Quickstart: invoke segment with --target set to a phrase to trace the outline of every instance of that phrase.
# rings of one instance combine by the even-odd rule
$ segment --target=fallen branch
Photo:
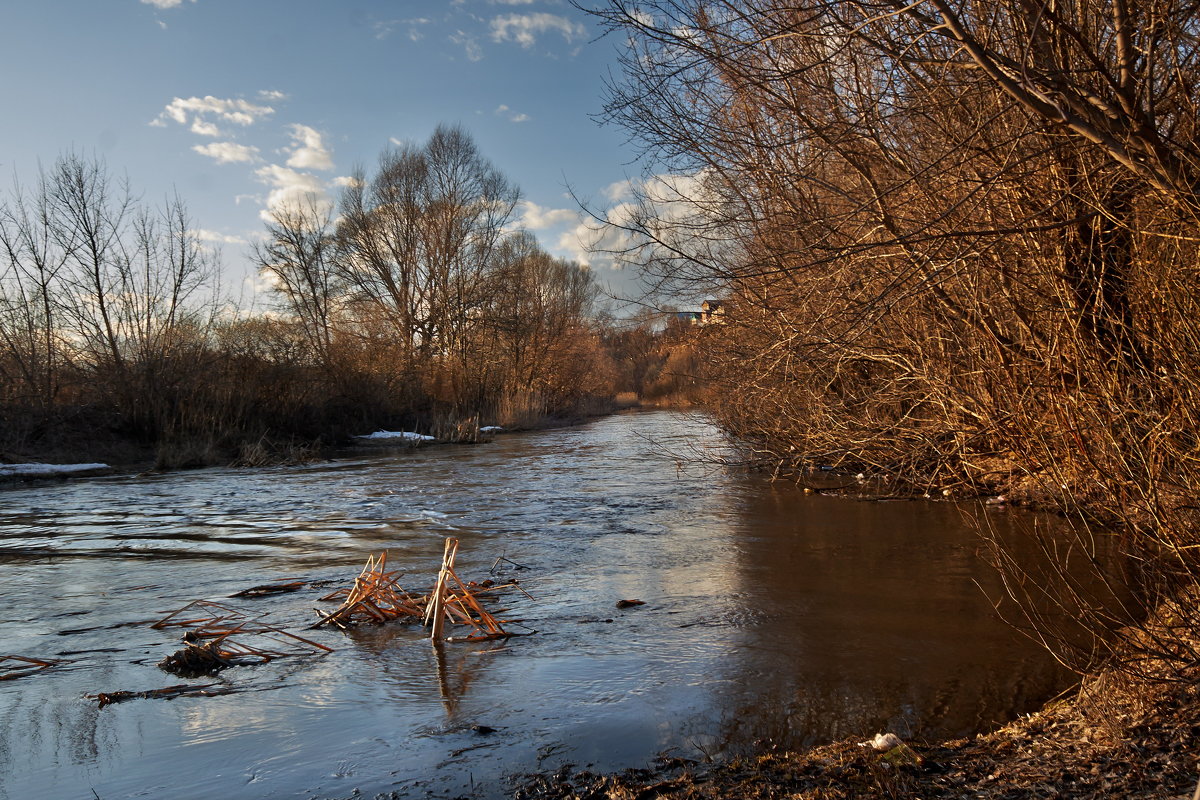
[[[185,684],[169,686],[159,689],[143,691],[129,691],[103,692],[93,695],[87,695],[88,699],[98,700],[99,708],[103,708],[108,705],[133,699],[172,699],[176,697],[183,697],[202,696],[207,697],[223,695],[233,693],[235,689],[216,683],[198,685]]]
[[[168,627],[190,627],[209,626],[232,620],[243,620],[248,618],[246,614],[236,609],[213,602],[201,600],[191,602],[154,623],[150,627],[156,629],[160,629]],[[186,616],[180,616],[189,611],[194,612]]]
[[[267,626],[258,626],[251,628],[234,628],[217,632],[201,630],[190,632],[185,638],[186,646],[161,660],[158,665],[163,670],[185,677],[195,677],[212,674],[232,666],[266,663],[279,658],[332,652],[332,648],[283,630]],[[232,638],[235,633],[240,639]]]
[[[0,681],[10,680],[35,674],[63,662],[55,659],[42,659],[13,655],[0,656]],[[6,667],[5,662],[14,662]]]
[[[295,582],[276,583],[253,586],[230,595],[231,598],[247,598],[268,596],[276,594],[287,593],[296,591],[302,588],[306,585],[306,581],[293,581]]]

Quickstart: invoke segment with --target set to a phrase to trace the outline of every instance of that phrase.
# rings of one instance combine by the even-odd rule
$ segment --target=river
[[[646,764],[663,751],[694,759],[752,751],[768,742],[791,748],[886,730],[917,739],[971,734],[1029,711],[1070,682],[1044,653],[997,618],[984,592],[999,592],[968,518],[983,513],[1002,533],[1017,536],[1029,517],[950,502],[871,502],[817,495],[710,462],[724,447],[719,433],[701,418],[654,412],[621,414],[574,428],[502,436],[488,444],[357,454],[327,464],[261,469],[217,469],[9,488],[0,494],[0,653],[65,660],[40,674],[0,683],[0,800],[34,797],[171,798],[400,797],[505,797],[514,775],[563,766],[602,772]],[[288,578],[349,584],[369,554],[386,550],[405,587],[429,588],[447,535],[460,539],[459,574],[482,581],[499,556],[498,576],[518,579],[532,597],[506,595],[507,614],[538,633],[503,642],[447,644],[439,655],[419,630],[399,623],[343,632],[307,630],[324,587],[257,599],[226,599],[249,586]],[[133,700],[100,708],[88,693],[153,689],[181,682],[155,665],[179,646],[179,629],[153,630],[148,623],[197,598],[227,603],[334,648],[333,653],[224,670],[215,680],[236,691],[223,696]],[[637,598],[646,604],[619,611],[616,600]]]

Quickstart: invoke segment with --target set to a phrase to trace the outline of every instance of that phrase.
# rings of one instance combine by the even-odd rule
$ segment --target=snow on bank
[[[503,432],[505,429],[501,426],[484,426],[478,429],[482,433],[488,433]]]
[[[394,440],[396,439],[408,442],[430,442],[435,441],[435,436],[424,435],[414,432],[377,431],[371,434],[354,436],[355,439],[374,440]]]
[[[93,473],[110,470],[109,465],[101,463],[61,464],[26,463],[22,464],[0,464],[0,479],[7,478],[23,479],[28,478],[46,478]]]

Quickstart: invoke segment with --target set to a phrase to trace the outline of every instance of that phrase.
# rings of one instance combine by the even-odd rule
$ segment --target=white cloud
[[[330,153],[324,144],[322,135],[312,127],[299,124],[293,124],[289,126],[291,130],[289,135],[295,144],[288,150],[289,156],[286,163],[290,167],[301,169],[329,170],[333,168],[333,161]]]
[[[695,237],[696,224],[704,224],[720,211],[720,199],[705,186],[706,175],[702,172],[692,175],[663,174],[636,181],[618,181],[602,192],[613,205],[596,213],[601,219],[582,218],[578,225],[560,235],[556,247],[582,264],[617,269],[630,262],[637,262],[653,254],[689,253],[713,245],[708,237]],[[644,227],[666,246],[666,250],[636,231]]]
[[[409,39],[415,42],[425,38],[421,28],[434,22],[431,18],[423,17],[382,20],[374,22],[372,27],[375,32],[375,38],[382,39],[389,37],[398,26],[407,26],[407,34]]]
[[[266,221],[270,221],[273,212],[307,209],[315,205],[320,210],[329,209],[331,202],[324,184],[320,179],[309,173],[303,173],[283,166],[270,164],[256,170],[255,175],[263,183],[271,187],[266,199],[265,208],[259,215]]]
[[[218,244],[243,245],[249,244],[244,237],[233,235],[227,235],[214,231],[203,229],[195,229],[193,232],[196,238],[204,242],[210,242]]]
[[[620,203],[606,210],[601,221],[589,217],[580,220],[578,224],[560,235],[557,244],[559,250],[568,253],[569,257],[583,265],[595,267],[601,266],[616,269],[622,253],[629,252],[639,244],[635,237],[622,228],[632,221],[638,207],[632,203]]]
[[[516,112],[507,105],[502,104],[493,112],[494,115],[503,117],[511,122],[518,123],[529,121],[531,117],[524,113]]]
[[[454,34],[450,35],[449,40],[453,43],[463,47],[468,60],[476,62],[483,58],[482,49],[475,37],[458,29]]]
[[[276,90],[261,90],[257,93],[259,99],[268,102],[280,102],[288,99],[288,95],[286,93]]]
[[[342,188],[362,185],[362,181],[353,176],[340,176],[333,178],[330,182],[331,187]]]
[[[521,227],[531,231],[543,230],[565,224],[580,222],[581,214],[577,209],[554,209],[541,206],[531,201],[522,201],[520,205],[521,212],[520,221]]]
[[[194,119],[191,127],[191,131],[198,135],[216,137],[223,135],[219,127],[213,123],[198,118]]]
[[[490,24],[492,40],[499,42],[513,41],[528,49],[536,42],[537,35],[548,32],[559,32],[569,43],[584,36],[586,32],[583,25],[572,21],[562,16],[542,12],[527,14],[512,14],[493,18]]]
[[[650,13],[640,9],[634,9],[631,13],[631,15],[636,22],[641,26],[647,28],[653,28],[655,25],[655,17]]]
[[[603,194],[610,202],[615,203],[621,202],[632,198],[633,186],[631,180],[625,179],[611,184],[603,190]]]
[[[155,6],[156,8],[165,9],[177,7],[182,4],[183,0],[141,0],[141,3]],[[192,0],[193,4],[197,0]]]
[[[252,297],[268,294],[279,287],[280,281],[278,275],[269,269],[258,273],[246,276],[243,280],[243,285],[247,293]],[[260,316],[264,318],[276,318],[280,316],[279,312],[270,309],[256,312]]]
[[[195,152],[214,159],[218,164],[235,163],[251,163],[258,160],[259,148],[230,142],[215,142],[205,145],[197,145],[192,148]]]
[[[253,104],[241,98],[224,99],[209,95],[204,97],[174,98],[151,124],[159,126],[165,125],[169,119],[183,125],[187,124],[189,119],[197,120],[206,115],[211,115],[221,120],[239,125],[247,126],[275,112],[271,106]]]

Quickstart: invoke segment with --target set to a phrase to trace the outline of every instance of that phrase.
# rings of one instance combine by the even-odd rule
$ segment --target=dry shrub
[[[1022,491],[1026,498],[1085,520],[1121,526],[1111,554],[1134,598],[1110,611],[1088,610],[1095,634],[1138,629],[1142,621],[1200,585],[1200,458],[1200,273],[1200,111],[1194,101],[1200,57],[1194,4],[1183,0],[1136,4],[1081,0],[1051,7],[1017,2],[877,4],[747,0],[729,5],[653,0],[632,7],[614,0],[594,13],[630,44],[623,60],[628,80],[614,87],[606,111],[647,148],[656,169],[629,208],[624,256],[642,265],[651,284],[684,294],[723,292],[725,323],[701,337],[717,418],[753,456],[778,469],[839,465],[886,475],[916,491]],[[1148,656],[1183,664],[1195,656],[1191,644],[1166,630],[1123,640]],[[1047,549],[1052,559],[1096,558],[1085,528]],[[1046,575],[1069,605],[1090,608],[1071,585],[1066,564]],[[1033,583],[1019,570],[1008,577],[1017,597]]]

